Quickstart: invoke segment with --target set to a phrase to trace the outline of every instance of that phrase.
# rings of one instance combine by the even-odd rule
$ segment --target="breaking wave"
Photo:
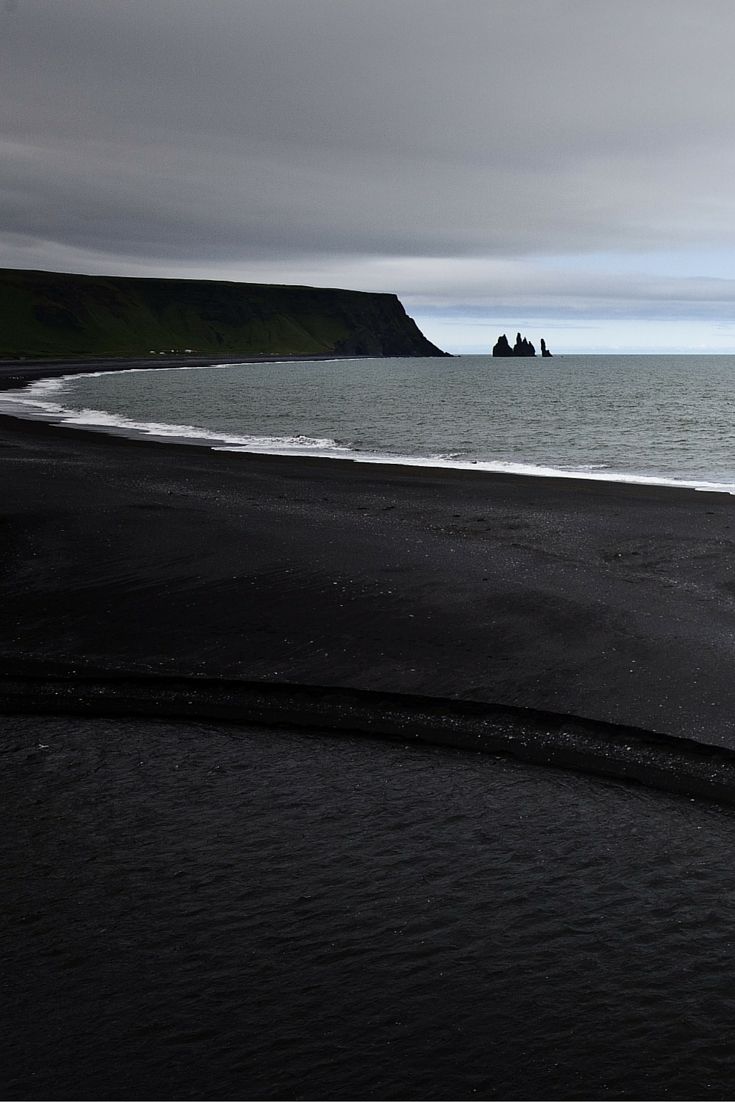
[[[133,437],[203,446],[219,451],[337,459],[362,463],[473,471],[546,478],[567,479],[682,488],[735,495],[735,482],[708,478],[682,477],[620,471],[605,463],[586,463],[558,465],[516,460],[472,458],[470,454],[452,451],[421,455],[385,450],[370,450],[334,437],[302,434],[244,433],[222,431],[195,424],[138,419],[102,410],[68,406],[59,401],[70,382],[111,375],[159,372],[212,371],[237,365],[225,363],[204,367],[198,365],[164,368],[126,368],[111,372],[94,371],[38,380],[21,390],[0,393],[0,411],[24,418],[44,420],[58,425]]]

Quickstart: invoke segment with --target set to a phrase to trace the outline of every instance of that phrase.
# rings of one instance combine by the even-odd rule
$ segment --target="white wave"
[[[31,383],[25,390],[19,393],[36,395],[54,393],[60,391],[64,386],[66,381],[74,376],[64,376],[40,379]]]
[[[197,444],[219,451],[325,458],[369,464],[463,470],[536,477],[670,487],[735,495],[735,483],[614,471],[603,464],[587,463],[576,467],[548,466],[525,462],[460,458],[457,452],[423,456],[361,452],[334,439],[297,434],[284,436],[222,433],[200,426],[138,421],[99,410],[70,408],[49,400],[48,396],[62,390],[69,381],[111,374],[141,373],[152,371],[211,370],[242,365],[238,363],[160,368],[130,368],[67,375],[37,380],[21,390],[0,392],[0,404],[8,408],[4,412],[27,418],[47,420],[60,425],[161,440]],[[295,361],[269,361],[273,364]]]
[[[234,450],[251,450],[265,452],[275,449],[285,449],[306,454],[330,452],[338,453],[348,449],[329,438],[313,438],[302,435],[275,437],[225,433],[195,425],[140,421],[99,410],[83,409],[76,410],[60,408],[54,412],[54,421],[60,425],[113,431],[151,437],[164,440],[195,441],[215,447],[225,445]]]
[[[643,475],[607,470],[603,473],[585,468],[550,467],[514,461],[457,459],[447,457],[431,456],[427,457],[382,453],[361,453],[344,446],[337,455],[326,451],[320,454],[322,458],[336,458],[359,463],[475,471],[536,477],[674,487],[735,495],[735,483],[715,482],[702,479],[684,479],[654,475]],[[291,448],[286,451],[273,447],[263,448],[218,446],[212,450],[237,452],[266,451],[271,454],[294,454],[298,449]]]
[[[14,392],[0,393],[0,403],[12,408],[3,411],[7,413],[14,413],[13,407],[17,407],[14,411],[21,415],[29,410],[41,411],[52,414],[55,414],[63,411],[66,408],[57,403],[22,397]]]
[[[236,361],[232,362],[205,365],[197,364],[185,364],[178,366],[134,367],[66,374],[58,376],[42,378],[31,382],[20,389],[0,392],[0,404],[20,404],[38,408],[45,408],[52,412],[64,411],[65,407],[47,403],[47,396],[62,391],[71,384],[112,375],[158,372],[205,371],[223,369],[241,366],[253,366],[253,361]],[[297,361],[268,361],[273,366]]]
[[[239,367],[275,366],[284,365],[292,366],[301,363],[331,363],[360,362],[341,357],[330,359],[321,358],[317,361],[306,358],[304,360],[280,359],[232,361],[207,364],[182,364],[169,366],[161,364],[148,367],[131,367],[84,372],[76,372],[49,378],[44,378],[31,382],[21,391],[7,393],[29,393],[57,391],[70,383],[113,375],[156,372],[209,371]]]

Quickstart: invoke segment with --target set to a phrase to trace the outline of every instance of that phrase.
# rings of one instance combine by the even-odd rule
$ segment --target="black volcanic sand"
[[[4,1027],[0,1031],[0,1097],[11,1099],[732,1099],[735,1095],[735,1052],[731,1040],[735,970],[734,812],[649,791],[434,747],[416,751],[397,744],[200,724],[25,717],[0,726],[5,836],[1,856]]]
[[[380,746],[310,734],[198,724],[103,718],[116,701],[110,678],[169,704],[199,700],[191,674],[269,682],[301,684],[302,706],[317,717],[322,697],[307,684],[373,690],[389,718],[400,709],[391,692],[458,698],[443,730],[479,701],[539,708],[540,727],[520,719],[514,738],[543,741],[546,709],[735,747],[733,497],[684,490],[225,453],[0,417],[0,589],[2,692],[57,673],[26,709],[60,710],[79,685],[102,702],[92,720],[16,717],[0,720],[8,840],[0,862],[7,900],[3,939],[6,1005],[0,1096],[9,1098],[226,1097],[730,1097],[734,1071],[727,1036],[732,1000],[731,811],[436,747]],[[0,388],[28,378],[98,368],[99,364],[0,365]],[[651,740],[635,752],[653,780],[671,740]],[[697,792],[727,766],[703,749]],[[583,735],[567,726],[552,733],[562,752],[574,753]],[[354,694],[345,708],[370,710],[371,695]]]
[[[139,441],[4,417],[0,419],[0,491],[2,650],[5,673],[73,665],[105,670],[208,675],[332,685],[499,702],[569,713],[735,747],[735,520],[731,496],[675,489],[225,453],[190,446]],[[5,366],[5,386],[30,375],[30,365]],[[96,364],[62,365],[70,371],[97,368]]]

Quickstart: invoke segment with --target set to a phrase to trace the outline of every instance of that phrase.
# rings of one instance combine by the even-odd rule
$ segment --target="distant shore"
[[[451,698],[525,708],[635,727],[735,749],[735,682],[732,677],[735,630],[735,504],[730,496],[675,488],[229,453],[108,435],[4,416],[0,418],[0,507],[4,568],[0,584],[3,613],[2,652],[5,674],[24,678],[63,669],[91,670],[106,676],[206,676]],[[52,375],[47,364],[0,366],[0,386]],[[100,364],[63,361],[52,366],[58,374],[99,369]],[[141,361],[117,361],[114,369],[141,365]]]
[[[250,353],[242,355],[224,355],[220,357],[168,353],[147,357],[89,357],[83,358],[15,359],[0,358],[0,391],[19,388],[43,378],[56,378],[93,372],[110,372],[134,369],[170,369],[180,367],[204,367],[224,363],[265,363],[272,362],[332,360],[338,358],[331,354],[317,355],[254,355]],[[352,359],[360,357],[339,357],[345,359]]]

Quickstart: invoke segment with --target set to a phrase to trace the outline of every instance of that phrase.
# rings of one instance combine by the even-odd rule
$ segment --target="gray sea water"
[[[5,718],[0,726],[5,837],[2,852],[0,1094],[3,1098],[308,1099],[723,1099],[735,1097],[735,873],[733,812],[648,791],[478,755],[340,736],[121,720]]]
[[[630,481],[675,482],[735,492],[735,356],[562,356],[551,359],[505,360],[481,356],[462,356],[449,359],[373,359],[233,365],[181,370],[138,370],[41,381],[22,393],[5,393],[0,399],[5,408],[28,411],[76,425],[189,440],[237,450],[330,456],[367,461],[377,460]]]

